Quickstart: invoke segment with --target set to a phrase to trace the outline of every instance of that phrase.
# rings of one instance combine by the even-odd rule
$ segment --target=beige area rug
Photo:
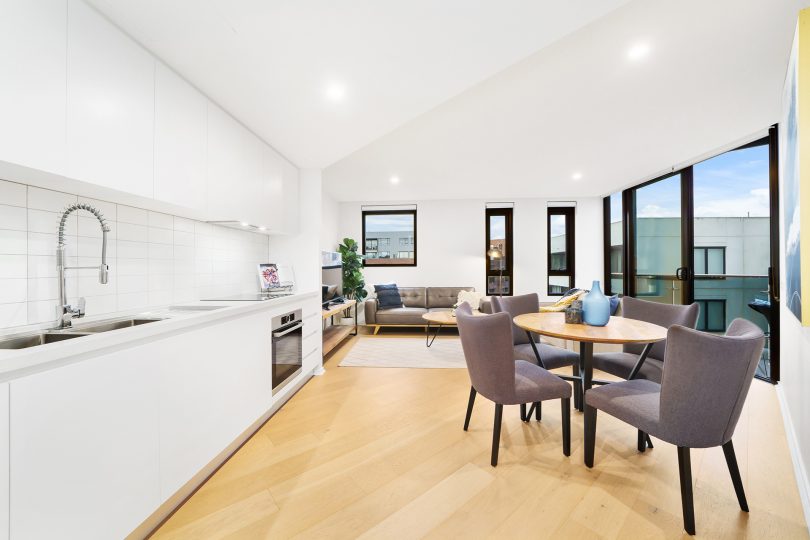
[[[393,338],[387,337],[360,336],[338,366],[343,367],[373,367],[396,368],[466,368],[461,342],[458,338],[436,339],[430,348],[426,347],[424,337]]]

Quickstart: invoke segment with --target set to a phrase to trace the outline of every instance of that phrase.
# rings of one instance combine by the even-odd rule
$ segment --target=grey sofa
[[[403,303],[403,308],[380,309],[376,298],[370,298],[364,303],[365,319],[366,325],[375,327],[375,336],[382,327],[405,327],[414,326],[423,327],[428,325],[421,315],[433,311],[450,311],[456,302],[460,291],[474,291],[475,287],[398,287]]]

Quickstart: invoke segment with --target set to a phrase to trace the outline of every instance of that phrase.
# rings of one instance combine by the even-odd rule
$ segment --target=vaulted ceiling
[[[435,198],[567,197],[604,194],[760,132],[779,119],[781,92],[797,11],[810,0],[573,0],[569,1],[387,0],[88,0],[91,4],[299,166],[324,169],[325,188],[340,200],[401,200]]]

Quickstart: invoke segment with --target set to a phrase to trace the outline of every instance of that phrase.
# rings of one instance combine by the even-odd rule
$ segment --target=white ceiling
[[[779,120],[781,94],[798,8],[808,4],[808,0],[635,0],[413,120],[327,168],[324,173],[326,189],[339,200],[393,200],[479,198],[506,200],[521,197],[569,197],[607,194],[766,129]],[[649,55],[638,61],[629,61],[628,50],[641,42],[649,45]],[[388,181],[394,174],[400,180],[395,186]],[[583,174],[580,180],[571,179],[575,171]]]
[[[300,167],[324,168],[465,90],[627,2],[623,0],[406,0],[87,0],[100,11]],[[330,84],[340,84],[346,97],[336,104],[323,96]]]

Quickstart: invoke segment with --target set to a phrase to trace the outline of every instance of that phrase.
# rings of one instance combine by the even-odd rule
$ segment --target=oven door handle
[[[303,328],[303,322],[299,322],[299,323],[281,332],[273,332],[272,334],[273,338],[279,338],[302,328]]]

